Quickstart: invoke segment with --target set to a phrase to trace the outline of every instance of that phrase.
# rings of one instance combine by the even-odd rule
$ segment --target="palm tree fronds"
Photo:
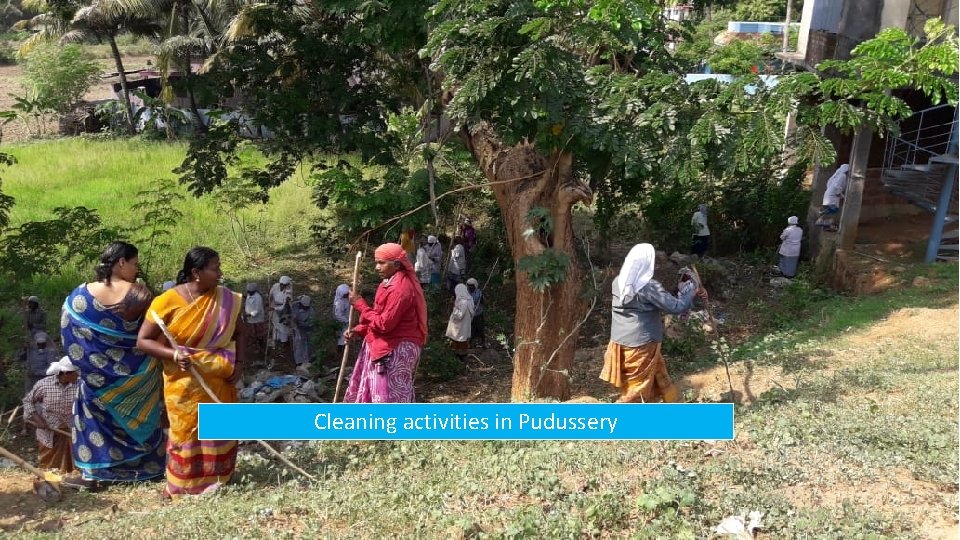
[[[46,42],[53,41],[54,35],[44,30],[42,30],[33,34],[24,40],[19,46],[16,54],[19,60],[29,55],[32,50],[40,44]]]
[[[75,29],[64,33],[57,42],[62,45],[73,43],[81,43],[88,39],[90,36],[85,30]]]

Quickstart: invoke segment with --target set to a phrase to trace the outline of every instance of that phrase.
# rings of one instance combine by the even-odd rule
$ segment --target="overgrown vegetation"
[[[92,57],[79,45],[58,46],[51,44],[42,44],[32,49],[23,60],[23,66],[26,94],[17,98],[13,109],[36,137],[46,135],[46,129],[51,120],[73,109],[94,83],[99,80],[100,67]]]
[[[287,451],[299,464],[322,478],[320,485],[306,488],[289,477],[278,465],[249,450],[242,450],[236,483],[214,496],[185,505],[162,505],[156,501],[154,485],[112,488],[105,493],[72,495],[64,504],[84,511],[85,519],[65,521],[65,535],[109,537],[134,528],[161,538],[183,536],[203,527],[204,533],[222,536],[270,535],[347,537],[396,535],[400,536],[498,538],[615,536],[651,538],[704,538],[725,517],[754,509],[763,513],[761,535],[782,538],[918,538],[951,524],[957,497],[955,487],[957,436],[954,419],[957,414],[956,338],[921,340],[919,325],[909,334],[886,334],[879,342],[864,334],[877,319],[902,309],[933,306],[932,317],[954,310],[957,287],[955,266],[916,267],[934,282],[930,288],[907,288],[864,299],[829,298],[814,302],[813,316],[799,315],[781,331],[797,339],[756,341],[757,348],[743,347],[737,364],[793,366],[792,371],[753,404],[736,409],[736,442],[433,442],[429,441],[304,443]],[[58,507],[46,507],[34,523],[59,516]]]

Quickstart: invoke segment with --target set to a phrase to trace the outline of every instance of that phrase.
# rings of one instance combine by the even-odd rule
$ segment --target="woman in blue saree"
[[[165,437],[162,426],[162,368],[159,362],[135,349],[138,330],[152,298],[149,288],[135,281],[138,271],[138,251],[133,245],[116,241],[105,250],[96,272],[98,281],[77,286],[64,301],[61,322],[63,349],[80,371],[79,388],[73,411],[72,449],[75,462],[82,476],[64,479],[66,485],[78,488],[94,488],[103,483],[140,481],[163,476],[165,467]]]

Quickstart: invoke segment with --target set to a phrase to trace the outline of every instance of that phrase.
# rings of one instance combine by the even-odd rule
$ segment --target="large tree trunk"
[[[206,133],[207,127],[199,111],[194,89],[195,79],[192,69],[192,53],[188,48],[185,54],[183,69],[185,76],[189,105],[194,125],[195,132],[199,134]],[[182,31],[184,36],[190,36],[190,27],[188,15],[188,3],[184,3],[181,10]]]
[[[125,72],[121,54],[113,34],[110,34],[108,38],[120,81],[125,109],[125,116],[127,133],[131,135],[135,134],[135,127],[133,121],[133,114],[132,105],[130,97],[129,86]]]
[[[514,146],[504,146],[489,125],[482,124],[466,134],[468,146],[486,177],[490,181],[503,218],[508,241],[515,263],[528,256],[538,256],[549,247],[571,257],[564,280],[540,293],[532,287],[525,272],[516,272],[515,350],[512,400],[523,401],[544,397],[569,399],[569,374],[585,306],[581,298],[581,274],[577,262],[571,216],[572,207],[578,202],[592,201],[592,192],[589,187],[576,179],[572,172],[572,155],[560,152],[544,155],[530,143],[521,143]],[[553,219],[552,234],[524,234],[531,227],[527,213],[536,206],[548,209]]]

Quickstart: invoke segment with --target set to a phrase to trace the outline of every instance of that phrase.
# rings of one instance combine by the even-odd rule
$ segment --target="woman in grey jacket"
[[[618,402],[651,402],[661,398],[665,403],[678,401],[678,392],[669,375],[661,351],[663,332],[662,313],[678,314],[691,308],[694,298],[701,289],[694,273],[687,268],[681,269],[681,281],[678,293],[675,297],[653,278],[655,262],[655,248],[650,244],[637,244],[629,252],[618,276],[613,283],[611,338],[604,357],[604,364],[600,378],[614,385],[622,392]]]

